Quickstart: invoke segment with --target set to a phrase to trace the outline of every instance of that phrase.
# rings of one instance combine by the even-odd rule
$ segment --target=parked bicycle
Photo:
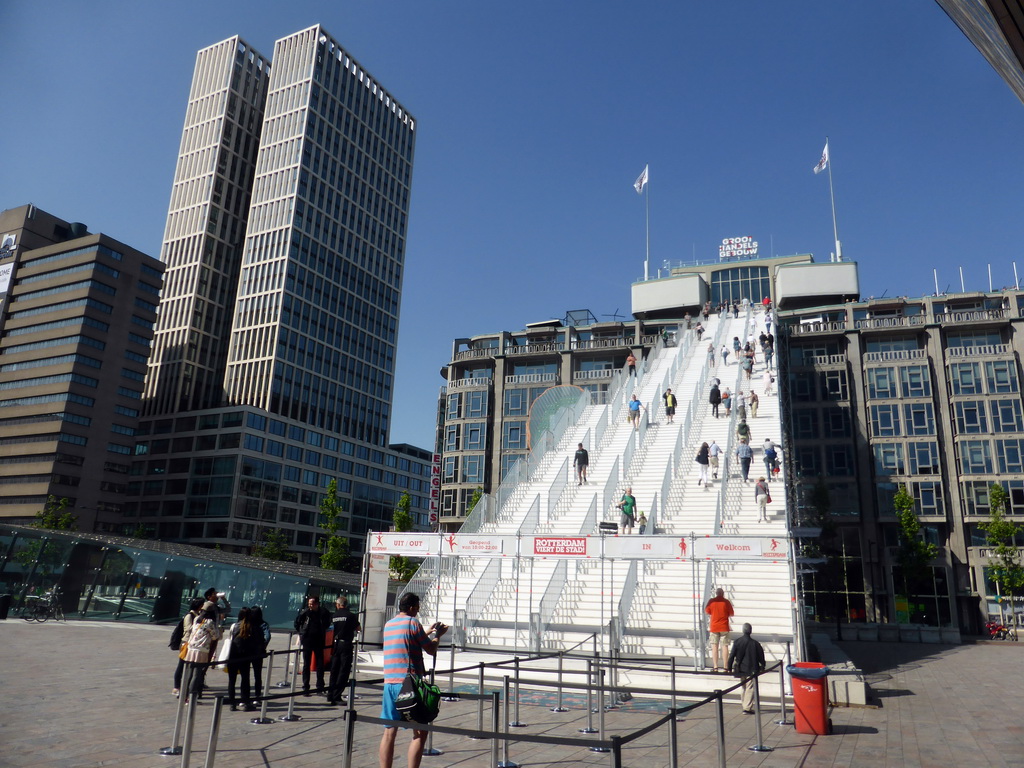
[[[41,596],[26,596],[31,602],[22,609],[22,618],[29,622],[35,621],[41,623],[45,622],[51,618],[60,621],[66,621],[61,605],[59,589],[55,588]]]

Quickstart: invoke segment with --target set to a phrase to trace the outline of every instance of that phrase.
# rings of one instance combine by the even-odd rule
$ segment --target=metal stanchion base
[[[519,768],[519,764],[518,764],[513,761],[502,761],[497,763],[498,768]]]
[[[562,713],[570,711],[567,708],[563,707],[556,707],[550,709],[551,712]]]
[[[441,701],[448,702],[457,702],[462,701],[460,697],[456,695],[452,695],[450,696],[445,696],[441,697]]]
[[[611,751],[610,748],[597,747],[593,747],[588,750],[596,753],[608,753]]]
[[[289,722],[301,720],[301,716],[295,715],[283,715],[278,718],[279,721],[284,721]]]
[[[444,752],[432,747],[427,749],[423,750],[422,755],[425,756],[439,756],[444,754]]]
[[[598,730],[593,728],[582,728],[577,730],[579,733],[590,734],[598,733]]]
[[[159,754],[166,756],[176,756],[182,754],[182,747],[168,747],[160,750]]]
[[[291,683],[282,681],[275,684],[274,687],[279,688],[289,688]]]
[[[513,721],[508,723],[509,727],[514,727],[518,728],[527,726],[527,724],[519,721]]]
[[[776,725],[792,725],[795,723],[794,722],[787,719],[780,719],[782,720],[778,720],[774,721]]]
[[[775,750],[771,747],[763,746],[759,746],[755,745],[748,747],[748,750],[754,752],[771,752]]]
[[[255,717],[250,719],[250,723],[255,724],[271,724],[275,722],[272,718]]]

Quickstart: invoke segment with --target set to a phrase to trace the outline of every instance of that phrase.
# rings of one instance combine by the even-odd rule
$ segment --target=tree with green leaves
[[[989,521],[979,525],[985,532],[988,545],[993,548],[990,560],[989,571],[1000,592],[1008,598],[1013,612],[1013,599],[1024,587],[1024,572],[1016,540],[1022,529],[1020,525],[1006,518],[1008,496],[1006,490],[1000,485],[994,482],[989,488],[990,516]]]
[[[393,513],[393,528],[395,532],[404,532],[411,531],[413,527],[413,519],[411,509],[411,499],[408,493],[403,493]],[[416,570],[417,565],[404,556],[391,556],[389,566],[392,575],[398,580],[408,581]]]
[[[320,564],[322,568],[334,570],[341,570],[347,563],[349,556],[349,543],[348,538],[340,535],[344,523],[343,508],[337,495],[337,481],[332,479],[328,486],[327,491],[320,504],[320,526],[325,532],[327,536],[321,540],[321,553]]]
[[[78,519],[69,508],[70,503],[69,499],[65,497],[58,500],[55,496],[49,495],[42,510],[36,513],[36,520],[32,525],[37,528],[52,530],[77,530]]]
[[[278,528],[264,528],[252,549],[253,556],[271,560],[288,562],[294,559],[288,550],[289,543],[284,532]]]
[[[937,545],[925,541],[921,533],[922,527],[915,510],[915,501],[902,483],[893,498],[893,505],[899,524],[899,545],[896,559],[899,570],[903,596],[909,599],[911,594],[922,589],[922,584],[931,574],[931,563],[939,553]]]

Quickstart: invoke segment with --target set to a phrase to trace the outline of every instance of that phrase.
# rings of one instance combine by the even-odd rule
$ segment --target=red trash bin
[[[332,628],[327,630],[325,637],[324,662],[325,672],[330,670],[333,647],[333,636],[334,630]],[[315,655],[311,657],[310,666],[311,670],[315,672],[318,669]]]
[[[792,679],[795,719],[795,728],[798,733],[817,735],[828,735],[831,731],[831,723],[828,717],[828,667],[824,664],[812,662],[798,662],[786,667]]]

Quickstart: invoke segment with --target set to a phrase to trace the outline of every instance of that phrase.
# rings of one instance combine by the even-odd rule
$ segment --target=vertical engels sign
[[[6,294],[9,289],[14,269],[15,263],[12,259],[11,261],[0,264],[0,295]],[[8,233],[0,236],[0,260],[13,256],[16,248],[16,235],[12,233]]]
[[[440,453],[434,453],[432,456],[430,486],[429,501],[429,521],[430,525],[436,525],[438,522],[438,518],[441,481],[441,465],[442,457]]]

